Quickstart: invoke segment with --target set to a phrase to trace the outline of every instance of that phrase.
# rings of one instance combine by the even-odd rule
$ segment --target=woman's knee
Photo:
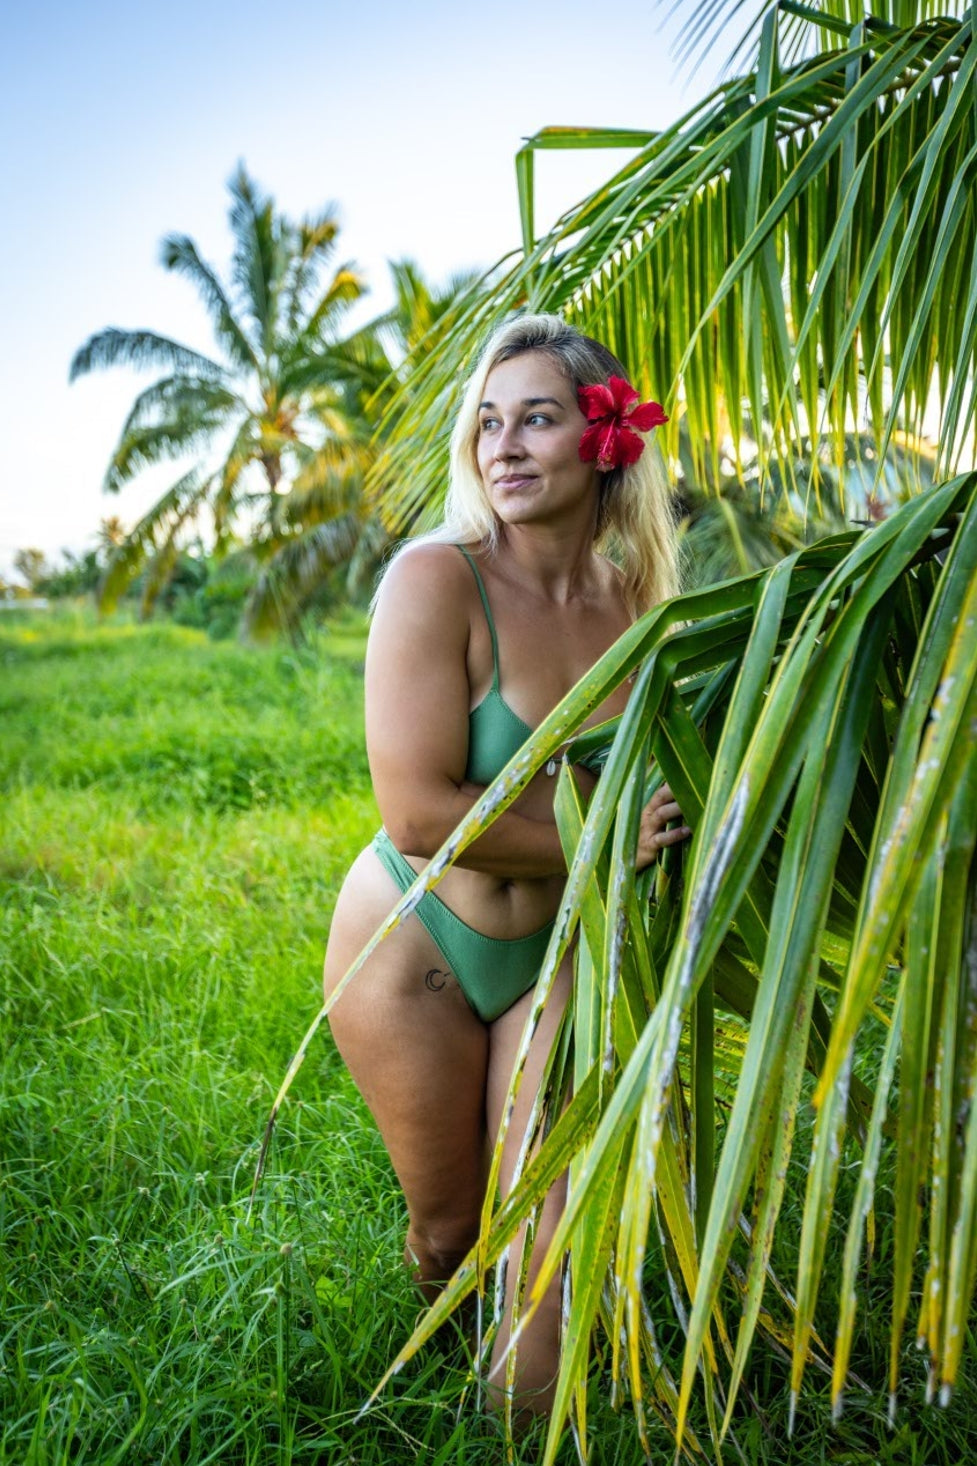
[[[478,1217],[456,1216],[425,1218],[411,1218],[407,1232],[406,1251],[409,1262],[415,1267],[421,1281],[446,1282],[462,1263],[478,1238]]]

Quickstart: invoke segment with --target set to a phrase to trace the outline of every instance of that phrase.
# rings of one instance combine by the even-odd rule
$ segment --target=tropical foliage
[[[373,941],[380,941],[616,685],[638,674],[602,778],[586,808],[567,762],[556,795],[570,878],[538,992],[537,1013],[563,952],[577,939],[576,999],[536,1106],[536,1132],[513,1194],[499,1199],[491,1173],[479,1245],[401,1354],[405,1359],[500,1262],[526,1275],[508,1247],[555,1177],[569,1169],[572,1199],[526,1312],[566,1256],[564,1353],[545,1460],[551,1463],[569,1417],[585,1450],[589,1368],[598,1356],[619,1400],[631,1399],[640,1435],[657,1412],[692,1457],[733,1430],[756,1335],[789,1360],[792,1409],[808,1365],[830,1370],[840,1411],[875,1224],[875,1180],[885,1164],[893,1178],[884,1231],[891,1236],[889,1398],[894,1415],[907,1337],[926,1350],[929,1396],[948,1402],[960,1367],[977,1269],[977,637],[977,475],[965,473],[915,496],[871,529],[846,528],[753,576],[690,593],[640,620],[550,717],[445,845]],[[559,310],[616,346],[642,389],[653,386],[674,410],[673,459],[684,432],[700,483],[746,480],[740,445],[756,444],[755,485],[799,511],[819,498],[826,457],[836,486],[825,520],[851,518],[848,479],[865,473],[865,430],[872,456],[865,519],[875,518],[891,445],[920,464],[925,413],[938,409],[936,458],[919,475],[939,480],[960,463],[974,426],[977,311],[973,6],[950,18],[897,2],[871,16],[837,0],[818,10],[786,1],[764,9],[755,65],[662,135],[546,130],[519,159],[526,251],[440,347],[416,360],[413,393],[421,440],[394,429],[382,465],[392,523],[429,523],[439,508],[444,436],[462,363],[491,319],[520,305]],[[639,151],[618,174],[537,241],[532,230],[532,161],[539,148],[621,143]],[[638,811],[664,775],[696,830],[683,865],[667,861],[649,882],[632,874]],[[795,1255],[777,1253],[786,1176],[807,1173],[801,1246]],[[650,1280],[666,1275],[673,1309],[652,1310]],[[782,14],[802,27],[781,44]]]
[[[524,306],[558,311],[611,344],[631,369],[640,391],[652,391],[670,407],[669,456],[677,460],[682,429],[689,435],[698,478],[721,478],[724,455],[742,476],[741,444],[755,442],[766,486],[774,465],[805,502],[819,494],[820,447],[840,466],[846,436],[865,428],[873,434],[868,462],[882,480],[890,444],[915,454],[926,430],[935,441],[939,477],[961,464],[974,430],[974,362],[977,337],[974,97],[972,6],[888,4],[868,15],[848,0],[818,6],[766,5],[755,68],[724,84],[670,128],[658,134],[619,130],[548,128],[529,140],[518,158],[525,250],[441,350],[417,360],[413,387],[416,436],[394,435],[382,472],[392,486],[384,510],[393,522],[435,518],[443,489],[443,432],[457,392],[458,367],[499,314]],[[619,146],[634,153],[621,171],[536,240],[533,219],[535,158],[547,149]],[[787,37],[790,55],[806,40],[808,55],[788,63],[778,44],[782,14],[795,28]],[[684,6],[701,24],[736,6]],[[810,482],[797,483],[801,463],[815,468]]]
[[[910,1324],[929,1349],[931,1387],[948,1399],[959,1366],[977,1261],[977,990],[975,984],[977,793],[977,475],[967,475],[917,499],[870,532],[847,532],[792,555],[767,572],[689,595],[651,612],[625,636],[545,723],[445,845],[358,960],[362,962],[615,685],[641,669],[597,791],[585,809],[567,759],[558,785],[557,808],[571,874],[538,989],[537,1013],[568,944],[579,938],[574,1016],[537,1106],[538,1144],[515,1191],[501,1203],[489,1185],[481,1244],[403,1351],[408,1356],[486,1276],[554,1178],[570,1166],[571,1203],[536,1294],[567,1249],[570,1302],[560,1389],[546,1460],[551,1460],[568,1411],[586,1434],[586,1378],[594,1349],[610,1356],[615,1397],[633,1399],[639,1430],[651,1409],[698,1451],[686,1420],[694,1383],[702,1375],[707,1428],[718,1438],[730,1422],[756,1330],[791,1351],[794,1398],[810,1360],[829,1368],[832,1352],[814,1328],[833,1203],[849,1130],[863,1161],[847,1224],[833,1373],[836,1405],[842,1400],[881,1146],[896,1141],[890,1392],[894,1411],[918,1243],[930,1249],[920,1314]],[[638,812],[664,774],[696,831],[684,870],[672,866],[637,882],[632,871]],[[777,1275],[771,1261],[795,1133],[809,1099],[816,1104],[797,1278]],[[687,1337],[680,1359],[660,1344],[675,1324],[649,1313],[643,1284],[664,1270]],[[316,1028],[311,1029],[284,1084],[287,1089]],[[571,759],[607,733],[578,738]]]
[[[913,491],[932,484],[933,462],[931,452],[891,444],[878,474],[873,439],[869,433],[846,434],[843,443],[830,445],[822,441],[816,462],[802,456],[791,464],[789,479],[778,462],[764,468],[756,443],[743,439],[738,464],[723,453],[717,479],[708,460],[701,476],[686,423],[679,432],[678,457],[673,463],[677,516],[680,526],[688,589],[697,588],[768,566],[797,548],[856,524],[867,525],[881,520]]]
[[[404,376],[404,364],[420,352],[430,350],[449,334],[460,314],[477,299],[483,282],[475,272],[459,272],[442,286],[432,286],[414,260],[390,262],[394,299],[393,305],[343,342],[341,356],[335,364],[349,401],[360,414],[362,456],[350,457],[349,444],[337,438],[325,446],[310,470],[299,475],[285,504],[284,524],[273,538],[273,552],[250,599],[246,621],[250,630],[292,627],[313,598],[320,597],[329,576],[339,568],[345,593],[354,598],[373,585],[376,569],[391,540],[375,507],[383,492],[379,481],[365,494],[365,481],[377,459],[378,446],[391,423],[411,414],[412,395],[409,372]],[[358,513],[338,523],[333,517],[320,521],[319,513],[330,511],[335,501],[328,491],[323,505],[316,500],[323,486],[346,471]],[[385,411],[394,400],[397,405],[393,416]]]
[[[222,281],[188,236],[170,235],[162,244],[162,264],[188,279],[198,292],[210,317],[221,357],[209,357],[153,331],[106,329],[91,337],[72,359],[71,378],[116,365],[166,368],[167,374],[137,395],[106,473],[105,489],[116,492],[144,467],[173,459],[193,462],[115,549],[102,588],[102,603],[109,606],[145,562],[143,608],[150,609],[176,562],[185,530],[207,509],[219,552],[242,534],[265,569],[251,598],[248,617],[253,630],[288,620],[309,588],[309,567],[346,562],[354,550],[367,516],[361,486],[371,458],[370,433],[356,365],[362,352],[344,342],[340,332],[350,307],[364,294],[363,280],[349,264],[322,278],[335,253],[339,225],[332,209],[296,224],[279,214],[241,167],[231,182],[230,223],[234,241],[229,284]],[[290,574],[277,573],[284,558]]]

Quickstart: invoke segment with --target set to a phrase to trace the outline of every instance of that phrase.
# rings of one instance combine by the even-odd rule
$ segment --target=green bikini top
[[[493,680],[489,691],[469,715],[469,744],[466,779],[480,785],[489,785],[518,751],[534,730],[511,709],[501,695],[498,646],[497,635],[485,586],[472,556],[463,546],[457,545],[472,569],[482,602],[491,639],[493,659]]]
[[[466,778],[473,783],[487,786],[492,782],[535,730],[522,720],[505,701],[501,694],[497,635],[485,587],[474,559],[462,545],[456,545],[472,569],[482,602],[491,639],[493,659],[493,678],[490,690],[469,715],[469,745]],[[577,735],[567,750],[571,762],[580,764],[599,776],[607,759],[619,721],[617,717]],[[555,773],[556,763],[552,760],[546,770]]]

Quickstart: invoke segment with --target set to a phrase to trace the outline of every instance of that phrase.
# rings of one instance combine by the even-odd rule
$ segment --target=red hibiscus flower
[[[669,420],[659,403],[651,401],[640,404],[637,392],[626,380],[612,375],[607,382],[577,388],[577,396],[580,409],[591,425],[582,434],[579,450],[581,461],[595,461],[600,472],[631,465],[639,459],[646,445],[634,429],[645,433]]]

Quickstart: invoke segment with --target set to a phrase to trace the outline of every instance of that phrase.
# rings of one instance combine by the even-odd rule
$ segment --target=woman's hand
[[[655,861],[660,850],[685,840],[693,832],[684,823],[669,830],[668,825],[673,821],[682,819],[681,811],[668,785],[664,783],[641,812],[636,857],[636,868],[640,871]]]

